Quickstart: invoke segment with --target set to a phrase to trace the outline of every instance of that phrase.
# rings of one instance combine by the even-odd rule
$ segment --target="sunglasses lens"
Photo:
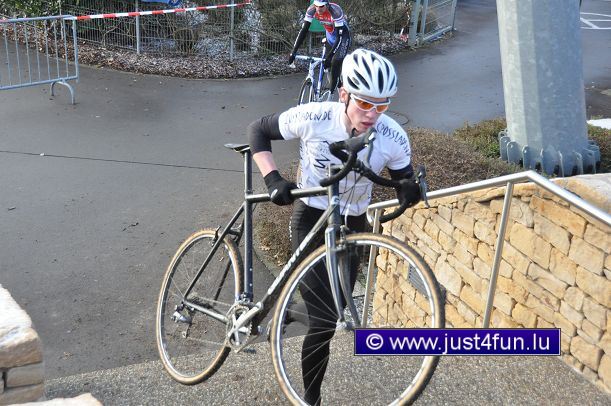
[[[378,113],[382,113],[386,111],[388,109],[389,105],[390,104],[387,104],[383,105],[378,105],[376,106],[376,110]]]
[[[358,107],[365,111],[369,111],[375,106],[371,103],[367,102],[363,100],[358,99],[354,99],[357,104]]]
[[[353,98],[353,99],[357,105],[358,108],[364,111],[370,111],[375,107],[377,113],[381,113],[385,112],[388,108],[390,103],[382,104],[376,104],[354,97]]]

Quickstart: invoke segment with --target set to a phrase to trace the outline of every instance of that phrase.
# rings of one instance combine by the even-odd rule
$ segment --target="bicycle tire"
[[[298,105],[305,104],[312,101],[313,99],[313,91],[314,93],[313,84],[311,78],[307,77],[302,84],[299,95],[298,101]]]
[[[361,247],[363,254],[367,254],[375,246],[378,253],[375,257],[376,268],[375,285],[370,295],[371,301],[365,310],[363,297],[360,303],[362,313],[360,327],[364,327],[366,319],[368,327],[420,327],[441,328],[445,326],[444,305],[439,286],[430,268],[414,250],[392,237],[369,233],[359,233],[348,236],[343,244],[347,247]],[[439,361],[439,356],[407,357],[354,356],[354,335],[336,331],[329,343],[331,355],[326,359],[327,365],[321,392],[322,403],[328,404],[407,404],[413,402],[422,392],[428,383]],[[304,292],[315,294],[304,285],[314,274],[316,265],[325,261],[326,248],[322,245],[300,263],[284,287],[279,297],[273,318],[270,340],[273,366],[282,390],[292,404],[306,404],[301,365],[303,339],[309,326],[295,322],[300,319],[310,321],[306,312],[299,312]],[[401,289],[401,299],[407,304],[418,301],[420,312],[410,308],[412,314],[407,323],[391,319],[384,296],[387,291]],[[357,274],[355,285],[350,300],[356,302],[364,283]],[[388,276],[387,271],[393,262],[394,269],[402,270],[400,277]],[[417,289],[421,289],[428,296],[423,296]],[[374,303],[378,310],[373,314]],[[393,314],[398,314],[394,306]],[[428,304],[428,309],[421,309]]]
[[[193,234],[180,245],[168,267],[159,294],[156,319],[156,335],[158,352],[165,369],[173,379],[183,384],[190,385],[199,383],[213,375],[223,362],[231,349],[225,344],[226,324],[188,306],[181,310],[176,309],[183,301],[182,295],[203,263],[213,244],[217,231],[213,229],[204,229]],[[242,290],[242,260],[236,244],[230,237],[226,236],[194,286],[187,299],[191,302],[203,307],[216,310],[224,316]],[[186,321],[174,321],[178,312]]]

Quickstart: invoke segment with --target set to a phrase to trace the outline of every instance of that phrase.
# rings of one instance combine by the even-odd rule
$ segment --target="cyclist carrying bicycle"
[[[402,186],[396,190],[400,202],[408,200],[411,206],[419,201],[421,194],[418,186],[412,179],[411,149],[408,136],[398,123],[384,114],[397,90],[397,79],[395,69],[389,60],[369,50],[357,49],[346,57],[343,63],[342,78],[343,87],[339,88],[339,101],[303,104],[281,113],[272,114],[259,119],[250,124],[247,131],[254,160],[262,173],[272,201],[279,205],[291,204],[293,200],[289,191],[298,185],[283,178],[279,173],[271,152],[271,141],[299,138],[301,175],[298,184],[302,188],[319,186],[320,180],[327,177],[329,165],[340,164],[339,160],[329,152],[328,144],[361,134],[373,127],[377,133],[372,149],[367,148],[358,154],[359,159],[369,162],[370,167],[378,174],[387,166],[393,179],[402,179]],[[307,307],[309,323],[302,350],[302,372],[305,389],[305,400],[311,404],[320,404],[320,391],[329,353],[329,340],[333,337],[337,318],[331,319],[327,312],[320,312],[334,302],[328,281],[323,283],[321,278],[307,283],[314,288],[307,292],[301,292]],[[350,231],[364,231],[366,224],[366,210],[371,198],[372,182],[353,172],[340,182],[340,209]],[[295,251],[328,205],[327,197],[318,196],[300,199],[295,202],[290,225],[292,247]],[[327,270],[323,267],[315,272],[325,276]],[[319,236],[322,241],[324,236],[322,231]]]
[[[315,18],[322,24],[325,29],[326,34],[325,51],[325,58],[323,61],[323,66],[326,71],[331,67],[330,86],[330,92],[333,94],[338,84],[342,67],[342,62],[347,53],[351,43],[351,37],[348,25],[343,11],[340,6],[327,0],[315,0],[311,6],[307,9],[302,26],[296,40],[288,61],[289,65],[293,63],[298,50],[306,36],[312,22]]]

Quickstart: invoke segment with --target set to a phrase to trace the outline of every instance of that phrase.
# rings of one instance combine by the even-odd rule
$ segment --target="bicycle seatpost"
[[[247,196],[253,193],[252,186],[252,165],[251,152],[250,149],[243,153],[244,159],[244,194],[245,198],[244,223],[244,228],[245,238],[244,245],[245,249],[244,256],[244,299],[253,300],[253,263],[252,248],[253,244],[252,229],[252,209],[253,203],[246,199]]]

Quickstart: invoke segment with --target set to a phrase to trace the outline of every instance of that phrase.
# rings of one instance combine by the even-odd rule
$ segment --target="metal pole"
[[[453,0],[452,5],[452,19],[451,30],[454,31],[455,27],[456,8],[457,4],[457,0]]]
[[[413,2],[411,14],[410,19],[411,19],[410,23],[410,27],[408,29],[409,36],[408,41],[408,46],[414,46],[418,44],[418,40],[419,34],[417,29],[419,20],[420,20],[421,0],[414,0]]]
[[[234,35],[235,13],[235,7],[231,7],[230,10],[230,60],[234,60]],[[231,5],[235,4],[235,0],[231,0]]]
[[[508,181],[504,199],[503,208],[495,252],[491,274],[487,300],[482,328],[488,328],[489,326],[490,317],[495,295],[496,284],[502,256],[505,233],[513,194],[513,183]]]
[[[77,29],[76,20],[72,20],[73,41],[74,45],[74,59],[75,71],[76,81],[78,84],[79,80],[79,64],[78,57],[79,59],[78,50],[77,33]]]
[[[136,46],[137,54],[139,55],[141,51],[141,45],[140,43],[141,39],[140,34],[141,36],[140,29],[140,16],[136,15],[135,19],[136,31]],[[140,11],[139,8],[139,4],[138,0],[135,0],[135,10],[136,12]]]
[[[505,106],[508,127],[506,136],[501,139],[501,144],[507,152],[507,159],[512,162],[522,162],[525,169],[540,169],[549,174],[571,175],[586,172],[594,172],[600,159],[600,149],[588,142],[587,133],[579,5],[576,0],[497,0],[499,33]]]
[[[426,22],[428,10],[429,0],[423,0],[424,2],[422,6],[422,17],[421,24],[420,35],[423,39],[426,33]]]

